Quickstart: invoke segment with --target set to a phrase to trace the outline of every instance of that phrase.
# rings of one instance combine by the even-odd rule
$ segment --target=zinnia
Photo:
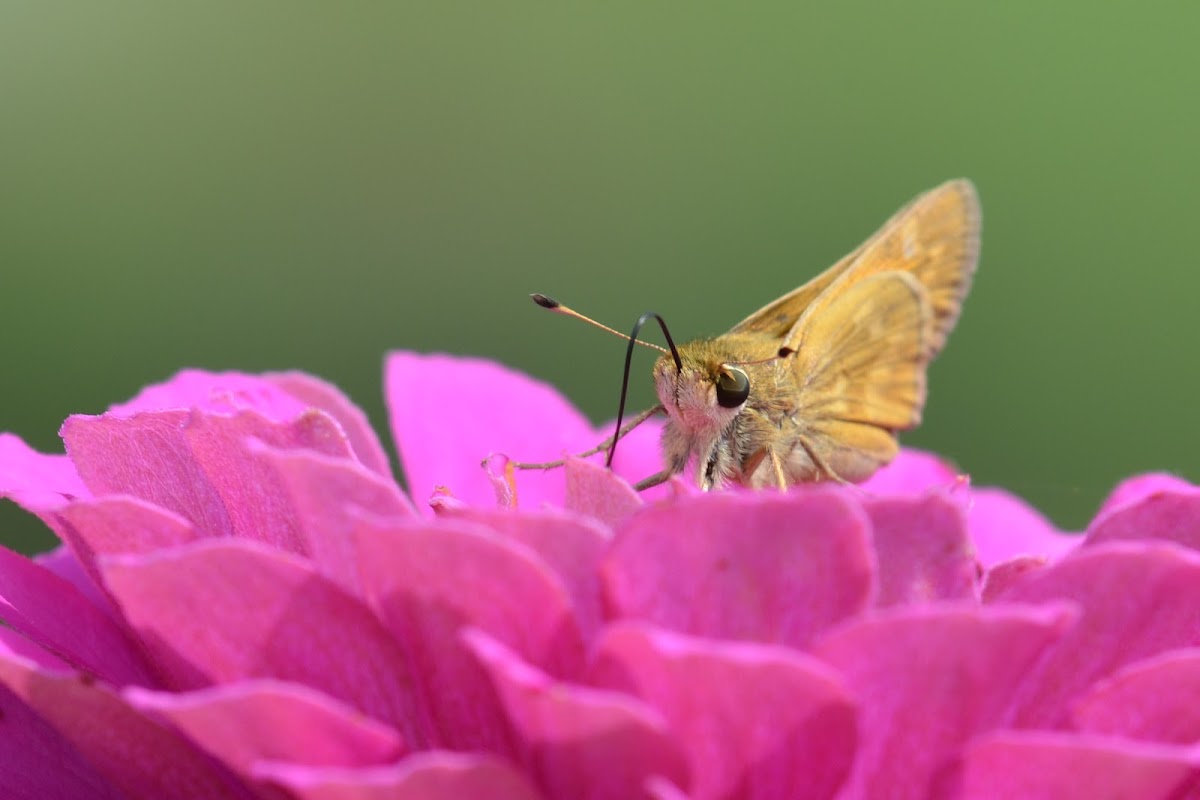
[[[975,488],[933,456],[910,451],[862,487],[798,487],[789,492],[697,494],[677,481],[641,497],[627,483],[659,469],[654,431],[648,424],[621,445],[613,473],[592,461],[571,460],[562,471],[510,474],[504,458],[548,459],[605,437],[550,388],[489,362],[397,352],[385,367],[388,405],[409,491],[401,491],[366,417],[335,388],[308,376],[184,372],[99,416],[71,416],[61,430],[68,455],[40,455],[11,434],[0,435],[0,492],[39,517],[63,540],[63,548],[33,560],[0,552],[0,787],[4,798],[522,798],[1117,798],[1179,798],[1200,792],[1200,488],[1163,474],[1135,478],[1118,487],[1083,535],[1063,535],[1014,495]]]

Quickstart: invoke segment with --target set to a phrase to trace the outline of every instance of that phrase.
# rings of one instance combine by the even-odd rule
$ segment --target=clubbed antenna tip
[[[532,293],[530,296],[536,304],[558,314],[575,318],[599,328],[629,341],[630,337],[581,314],[551,298],[540,293]],[[645,342],[638,341],[637,344],[667,354],[671,354],[670,350]]]

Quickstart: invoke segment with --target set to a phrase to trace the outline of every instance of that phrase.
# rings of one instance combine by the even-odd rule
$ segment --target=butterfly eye
[[[731,367],[723,367],[716,383],[716,394],[719,405],[725,408],[736,408],[742,405],[748,398],[750,391],[750,384],[748,376],[742,370]]]

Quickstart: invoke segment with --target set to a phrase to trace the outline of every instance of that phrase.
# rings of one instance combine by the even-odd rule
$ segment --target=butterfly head
[[[678,368],[672,358],[665,356],[659,359],[654,368],[654,381],[657,394],[667,413],[690,429],[719,431],[727,427],[743,408],[752,393],[751,376],[745,368],[730,363],[704,342],[684,344],[679,349],[681,364]]]

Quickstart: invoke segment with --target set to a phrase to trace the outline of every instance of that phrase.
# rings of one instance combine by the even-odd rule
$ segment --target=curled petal
[[[43,454],[31,448],[19,437],[10,433],[0,433],[0,498],[9,498],[26,510],[39,515],[44,510],[60,507],[65,501],[78,497],[90,497],[90,493],[69,458],[64,455]]]
[[[264,762],[257,765],[256,774],[261,780],[282,787],[299,800],[468,800],[544,800],[542,796],[523,774],[508,763],[490,755],[429,751],[411,756],[394,765],[362,769],[315,768],[288,763]]]
[[[966,517],[961,507],[943,494],[935,492],[918,498],[878,498],[868,500],[865,505],[872,524],[879,571],[879,593],[876,603],[879,607],[934,600],[975,599],[977,568],[966,524]]]
[[[105,581],[121,608],[166,677],[170,689],[185,690],[252,678],[274,678],[305,684],[352,705],[364,713],[395,725],[408,742],[420,745],[424,740],[416,726],[418,719],[406,663],[399,648],[367,608],[298,558],[243,539],[204,540],[153,555],[113,557],[100,562]]]
[[[643,506],[643,501],[629,483],[604,466],[572,457],[565,464],[566,490],[564,505],[568,510],[597,519],[614,528]]]
[[[612,462],[612,471],[629,483],[634,484],[661,471],[664,465],[661,446],[662,418],[656,416],[648,419],[620,439]],[[639,496],[648,502],[669,496],[670,488],[665,484],[640,491]],[[594,434],[589,446],[607,439],[615,432],[615,420],[600,426]],[[603,465],[603,454],[586,463]]]
[[[49,551],[36,555],[33,560],[39,565],[71,584],[98,609],[114,619],[119,617],[112,605],[110,599],[101,587],[97,573],[86,569],[69,545],[63,544]],[[59,529],[59,534],[62,538],[62,529],[56,522],[55,527]]]
[[[980,598],[985,602],[990,602],[1000,597],[1007,591],[1009,587],[1023,579],[1027,574],[1043,568],[1047,565],[1048,559],[1044,556],[1018,556],[1007,561],[997,563],[985,571],[980,591]]]
[[[1166,473],[1148,473],[1127,479],[1118,484],[1104,501],[1096,516],[1098,520],[1122,508],[1162,494],[1183,494],[1194,493],[1198,490],[1195,485],[1179,477]]]
[[[130,418],[73,416],[63,425],[62,434],[68,450],[83,479],[96,494],[129,494],[180,514],[206,535],[231,535],[263,541],[299,553],[303,547],[286,495],[269,466],[255,459],[245,444],[252,437],[274,447],[286,449],[300,448],[348,458],[348,445],[336,423],[322,412],[308,411],[289,423],[276,423],[248,410],[232,416],[183,411],[142,412]]]
[[[365,413],[356,405],[336,386],[306,373],[291,371],[264,375],[264,380],[281,389],[311,408],[316,408],[330,415],[340,424],[358,461],[366,468],[389,480],[393,478],[388,456]]]
[[[1184,698],[1200,698],[1200,648],[1187,648],[1172,651],[1130,664],[1092,687],[1072,706],[1072,718],[1076,728],[1087,732],[1182,745],[1200,742],[1200,704],[1189,702]]]
[[[884,496],[919,496],[931,490],[949,490],[958,485],[963,477],[958,469],[933,453],[904,447],[893,461],[879,470],[860,486],[869,494]]]
[[[781,496],[727,493],[668,502],[647,508],[629,521],[619,533],[600,572],[609,611],[613,618],[645,619],[672,630],[704,636],[779,643],[802,647],[823,629],[868,607],[875,597],[875,565],[866,515],[841,491],[814,488]]]
[[[102,581],[97,564],[97,558],[107,555],[147,553],[184,544],[202,538],[201,533],[183,517],[146,501],[123,495],[111,495],[101,498],[72,501],[51,514],[55,528],[77,558],[80,565],[94,584],[100,585]]]
[[[1170,541],[1200,552],[1200,489],[1175,479],[1159,478],[1145,478],[1136,483],[1136,488],[1118,489],[1119,500],[1109,502],[1088,528],[1086,544],[1091,545],[1124,540],[1159,540]]]
[[[107,781],[127,798],[153,797],[168,800],[252,800],[259,796],[234,774],[165,725],[143,715],[102,684],[76,674],[46,672],[21,659],[0,653],[0,705],[8,691],[20,698],[67,741],[71,747],[56,746],[55,753],[71,769],[77,752]],[[27,726],[19,735],[28,736],[31,732]],[[4,721],[7,730],[10,721],[6,713]],[[106,790],[97,796],[112,796]],[[92,797],[85,793],[76,797]]]
[[[355,535],[364,589],[390,632],[405,650],[408,662],[419,666],[414,671],[436,735],[432,742],[457,749],[507,749],[508,736],[493,699],[492,688],[473,655],[465,650],[459,635],[467,625],[483,630],[514,648],[526,659],[559,676],[577,675],[583,667],[583,642],[567,591],[548,566],[528,548],[460,521],[435,520],[406,527],[363,521]]]
[[[21,555],[0,546],[0,619],[57,657],[77,668],[116,685],[136,684],[149,685],[153,683],[148,668],[125,631],[81,594],[75,586]]]
[[[996,798],[1020,798],[1024,800],[1075,800],[1079,798],[1127,798],[1131,800],[1172,800],[1192,796],[1200,777],[1195,758],[1184,749],[1142,744],[1119,740],[1040,731],[1000,731],[979,737],[965,749],[958,765],[942,776],[934,796],[938,800],[992,800]]]
[[[0,677],[0,716],[3,733],[0,737],[0,787],[5,797],[14,800],[77,800],[81,798],[100,800],[127,800],[128,796],[105,778],[73,744],[6,686],[4,677]],[[10,660],[12,654],[0,644],[0,676],[5,674],[3,663]],[[4,639],[9,629],[0,628],[0,640]]]
[[[126,702],[145,713],[166,720],[194,742],[250,780],[252,764],[262,760],[275,760],[320,767],[358,767],[391,763],[407,751],[397,732],[318,692],[297,684],[267,680],[243,682],[185,693],[165,693],[134,689],[124,691]]]
[[[1022,556],[1043,556],[1052,559],[1058,558],[1078,545],[1082,537],[1060,532],[1039,512],[1020,498],[1004,490],[992,488],[972,490],[968,522],[979,562],[986,567]]]
[[[570,596],[585,641],[590,641],[599,629],[601,622],[600,591],[597,570],[611,539],[611,532],[596,520],[581,518],[550,509],[516,515],[501,510],[460,508],[445,512],[451,517],[482,525],[533,550],[552,568]]]
[[[1093,683],[1125,665],[1171,649],[1194,645],[1200,638],[1200,554],[1168,543],[1117,543],[1081,549],[1056,564],[1021,577],[996,598],[1001,602],[1043,603],[1060,599],[1077,603],[1082,613],[1079,621],[1034,669],[1015,697],[1010,719],[1017,727],[1060,727],[1066,724],[1070,703]]]
[[[217,373],[196,369],[184,369],[162,383],[148,386],[127,402],[111,405],[107,414],[118,417],[130,417],[144,411],[189,410],[228,415],[244,411],[253,411],[265,418],[279,422],[289,421],[302,413],[307,407],[305,403],[262,377],[236,372]]]
[[[300,551],[308,554],[319,571],[352,593],[359,594],[360,586],[352,533],[363,513],[392,518],[416,517],[416,511],[394,482],[349,459],[332,457],[304,450],[281,450],[255,441],[248,444],[249,451],[270,466],[278,480],[301,540]]]
[[[120,417],[130,417],[144,411],[192,410],[226,416],[249,410],[266,419],[280,423],[291,422],[308,410],[315,409],[326,413],[336,422],[350,443],[354,456],[367,468],[390,479],[391,473],[387,456],[366,415],[335,386],[310,375],[295,371],[257,375],[234,372],[212,372],[195,369],[181,371],[164,382],[147,387],[129,401],[111,406],[108,414]]]
[[[54,655],[12,628],[5,626],[0,626],[0,654],[11,656],[27,661],[38,667],[48,671],[68,672],[72,669],[71,665]]]
[[[769,645],[721,642],[682,636],[639,623],[619,623],[609,628],[598,644],[588,682],[637,696],[662,713],[676,738],[686,750],[692,775],[691,797],[697,800],[736,797],[754,800],[833,797],[849,771],[856,745],[855,706],[841,682],[825,664],[790,649]]]
[[[518,658],[515,653],[480,631],[469,631],[463,636],[489,675],[517,741],[517,758],[549,796],[586,800],[631,800],[648,797],[647,781],[656,775],[686,787],[686,762],[668,732],[662,717],[643,703],[627,695],[557,682]]]
[[[860,698],[860,747],[845,795],[851,797],[925,798],[936,771],[972,736],[1000,725],[1014,692],[1029,671],[1071,623],[1072,613],[1066,608],[948,606],[932,605],[900,607],[848,624],[832,632],[815,645],[813,653],[838,671],[855,697]]]

